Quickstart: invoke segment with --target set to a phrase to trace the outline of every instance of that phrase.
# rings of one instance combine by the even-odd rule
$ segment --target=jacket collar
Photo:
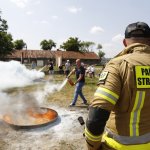
[[[144,44],[139,43],[136,43],[132,44],[128,46],[117,55],[116,54],[115,59],[116,57],[120,57],[120,56],[124,55],[135,52],[136,51],[142,51],[148,48],[149,48],[149,46]],[[139,48],[140,46],[140,50]]]

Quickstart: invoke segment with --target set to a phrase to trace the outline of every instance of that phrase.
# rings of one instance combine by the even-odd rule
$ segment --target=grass
[[[68,107],[68,106],[71,102],[73,98],[74,94],[75,86],[71,86],[67,81],[67,83],[63,88],[62,90],[58,92],[54,92],[53,94],[49,94],[46,98],[46,103],[57,105],[63,107]],[[85,86],[83,88],[83,93],[88,102],[90,102],[93,98],[94,92],[96,91],[98,79],[97,77],[93,78],[86,77],[85,80]],[[44,85],[45,85],[44,83],[40,83],[37,85],[32,85],[24,87],[16,88],[12,88],[5,91],[6,92],[11,95],[17,96],[18,93],[21,92],[25,94],[25,95],[31,93],[35,91],[37,91],[37,89],[41,89],[42,90]],[[53,77],[49,75],[47,75],[45,76],[45,80],[49,80],[50,78],[57,83],[62,83],[65,79],[65,75],[59,75],[55,74],[57,75],[53,75]],[[77,104],[81,104],[82,101],[79,96],[78,99]],[[72,75],[71,77],[74,82],[75,80],[75,75]],[[98,74],[99,70],[97,68],[98,72],[95,74]]]
[[[60,92],[57,92],[52,95],[49,96],[47,100],[48,100],[48,102],[56,104],[60,106],[62,106],[67,107],[71,102],[73,98],[75,87],[76,86],[71,86],[68,82]],[[90,102],[92,99],[95,91],[97,87],[97,85],[96,85],[98,81],[98,79],[96,78],[92,78],[86,77],[86,82],[84,87],[83,88],[83,93],[88,102]],[[63,76],[57,75],[55,75],[54,78],[55,81],[62,81],[64,80],[64,76],[62,75]],[[77,104],[80,104],[82,101],[79,96],[78,99]],[[72,80],[75,81],[75,77],[73,75]]]

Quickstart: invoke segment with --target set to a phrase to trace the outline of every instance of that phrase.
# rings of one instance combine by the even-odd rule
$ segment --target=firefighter
[[[142,22],[137,22],[128,25],[125,31],[125,38],[123,42],[126,48],[113,59],[109,61],[100,76],[99,81],[99,85],[94,95],[94,98],[91,103],[89,110],[88,116],[86,122],[84,133],[87,144],[88,150],[150,150],[150,28],[146,23]]]

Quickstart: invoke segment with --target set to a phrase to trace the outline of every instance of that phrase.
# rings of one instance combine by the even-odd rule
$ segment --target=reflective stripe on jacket
[[[130,145],[125,145],[121,144],[113,139],[107,136],[107,134],[105,134],[103,135],[103,139],[104,139],[106,144],[111,148],[115,149],[116,150],[150,150],[150,142],[145,144]]]
[[[104,72],[104,80],[100,82],[99,86],[97,90],[94,95],[94,98],[92,102],[92,107],[100,107],[107,110],[111,111],[109,119],[106,126],[114,135],[118,135],[118,137],[126,137],[130,139],[135,139],[134,142],[132,140],[128,140],[128,143],[125,138],[121,140],[120,143],[125,144],[125,140],[129,145],[134,144],[134,145],[139,144],[144,145],[142,144],[150,142],[150,101],[150,46],[138,43],[135,44],[131,45],[124,50],[119,56],[113,59],[108,63],[103,71]],[[140,138],[144,137],[141,142],[137,139],[142,139]],[[141,69],[141,73],[137,72]],[[149,146],[150,144],[143,144]]]

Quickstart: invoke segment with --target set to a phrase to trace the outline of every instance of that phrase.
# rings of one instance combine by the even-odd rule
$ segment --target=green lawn
[[[75,87],[76,86],[71,86],[67,81],[67,84],[63,87],[61,91],[57,91],[51,94],[48,94],[45,99],[46,103],[54,105],[56,104],[56,105],[64,107],[68,107],[68,106],[71,102],[73,98]],[[36,91],[44,92],[44,90],[45,82],[40,82],[37,84],[35,84],[23,87],[20,87],[12,88],[4,91],[10,95],[15,96],[20,95],[20,93],[24,95],[28,95],[31,94],[32,96],[32,92],[38,92]],[[93,98],[94,92],[96,91],[98,79],[97,77],[93,78],[86,77],[86,80],[85,85],[83,88],[83,93],[88,102],[90,102]],[[66,75],[56,75],[50,76],[52,75],[46,75],[45,78],[45,80],[50,81],[46,83],[50,84],[48,85],[52,84],[52,82],[56,83],[60,83],[60,84],[66,79],[65,76]],[[81,100],[79,96],[77,103],[77,104],[81,104],[82,101]],[[72,75],[71,78],[75,83],[75,75]]]
[[[68,82],[60,92],[57,92],[53,94],[48,97],[48,101],[51,103],[57,104],[65,107],[69,105],[70,104],[72,99],[73,99],[73,97],[75,86],[71,86]],[[97,87],[98,78],[92,78],[86,77],[86,82],[84,87],[83,88],[83,93],[86,98],[88,101],[89,103],[90,101],[91,100],[92,100],[94,93]],[[54,78],[56,82],[59,81],[59,82],[64,80],[64,76],[62,75],[55,75]],[[78,104],[80,104],[82,102],[79,96],[77,103]],[[75,78],[73,74],[72,76],[72,80],[75,81]]]

